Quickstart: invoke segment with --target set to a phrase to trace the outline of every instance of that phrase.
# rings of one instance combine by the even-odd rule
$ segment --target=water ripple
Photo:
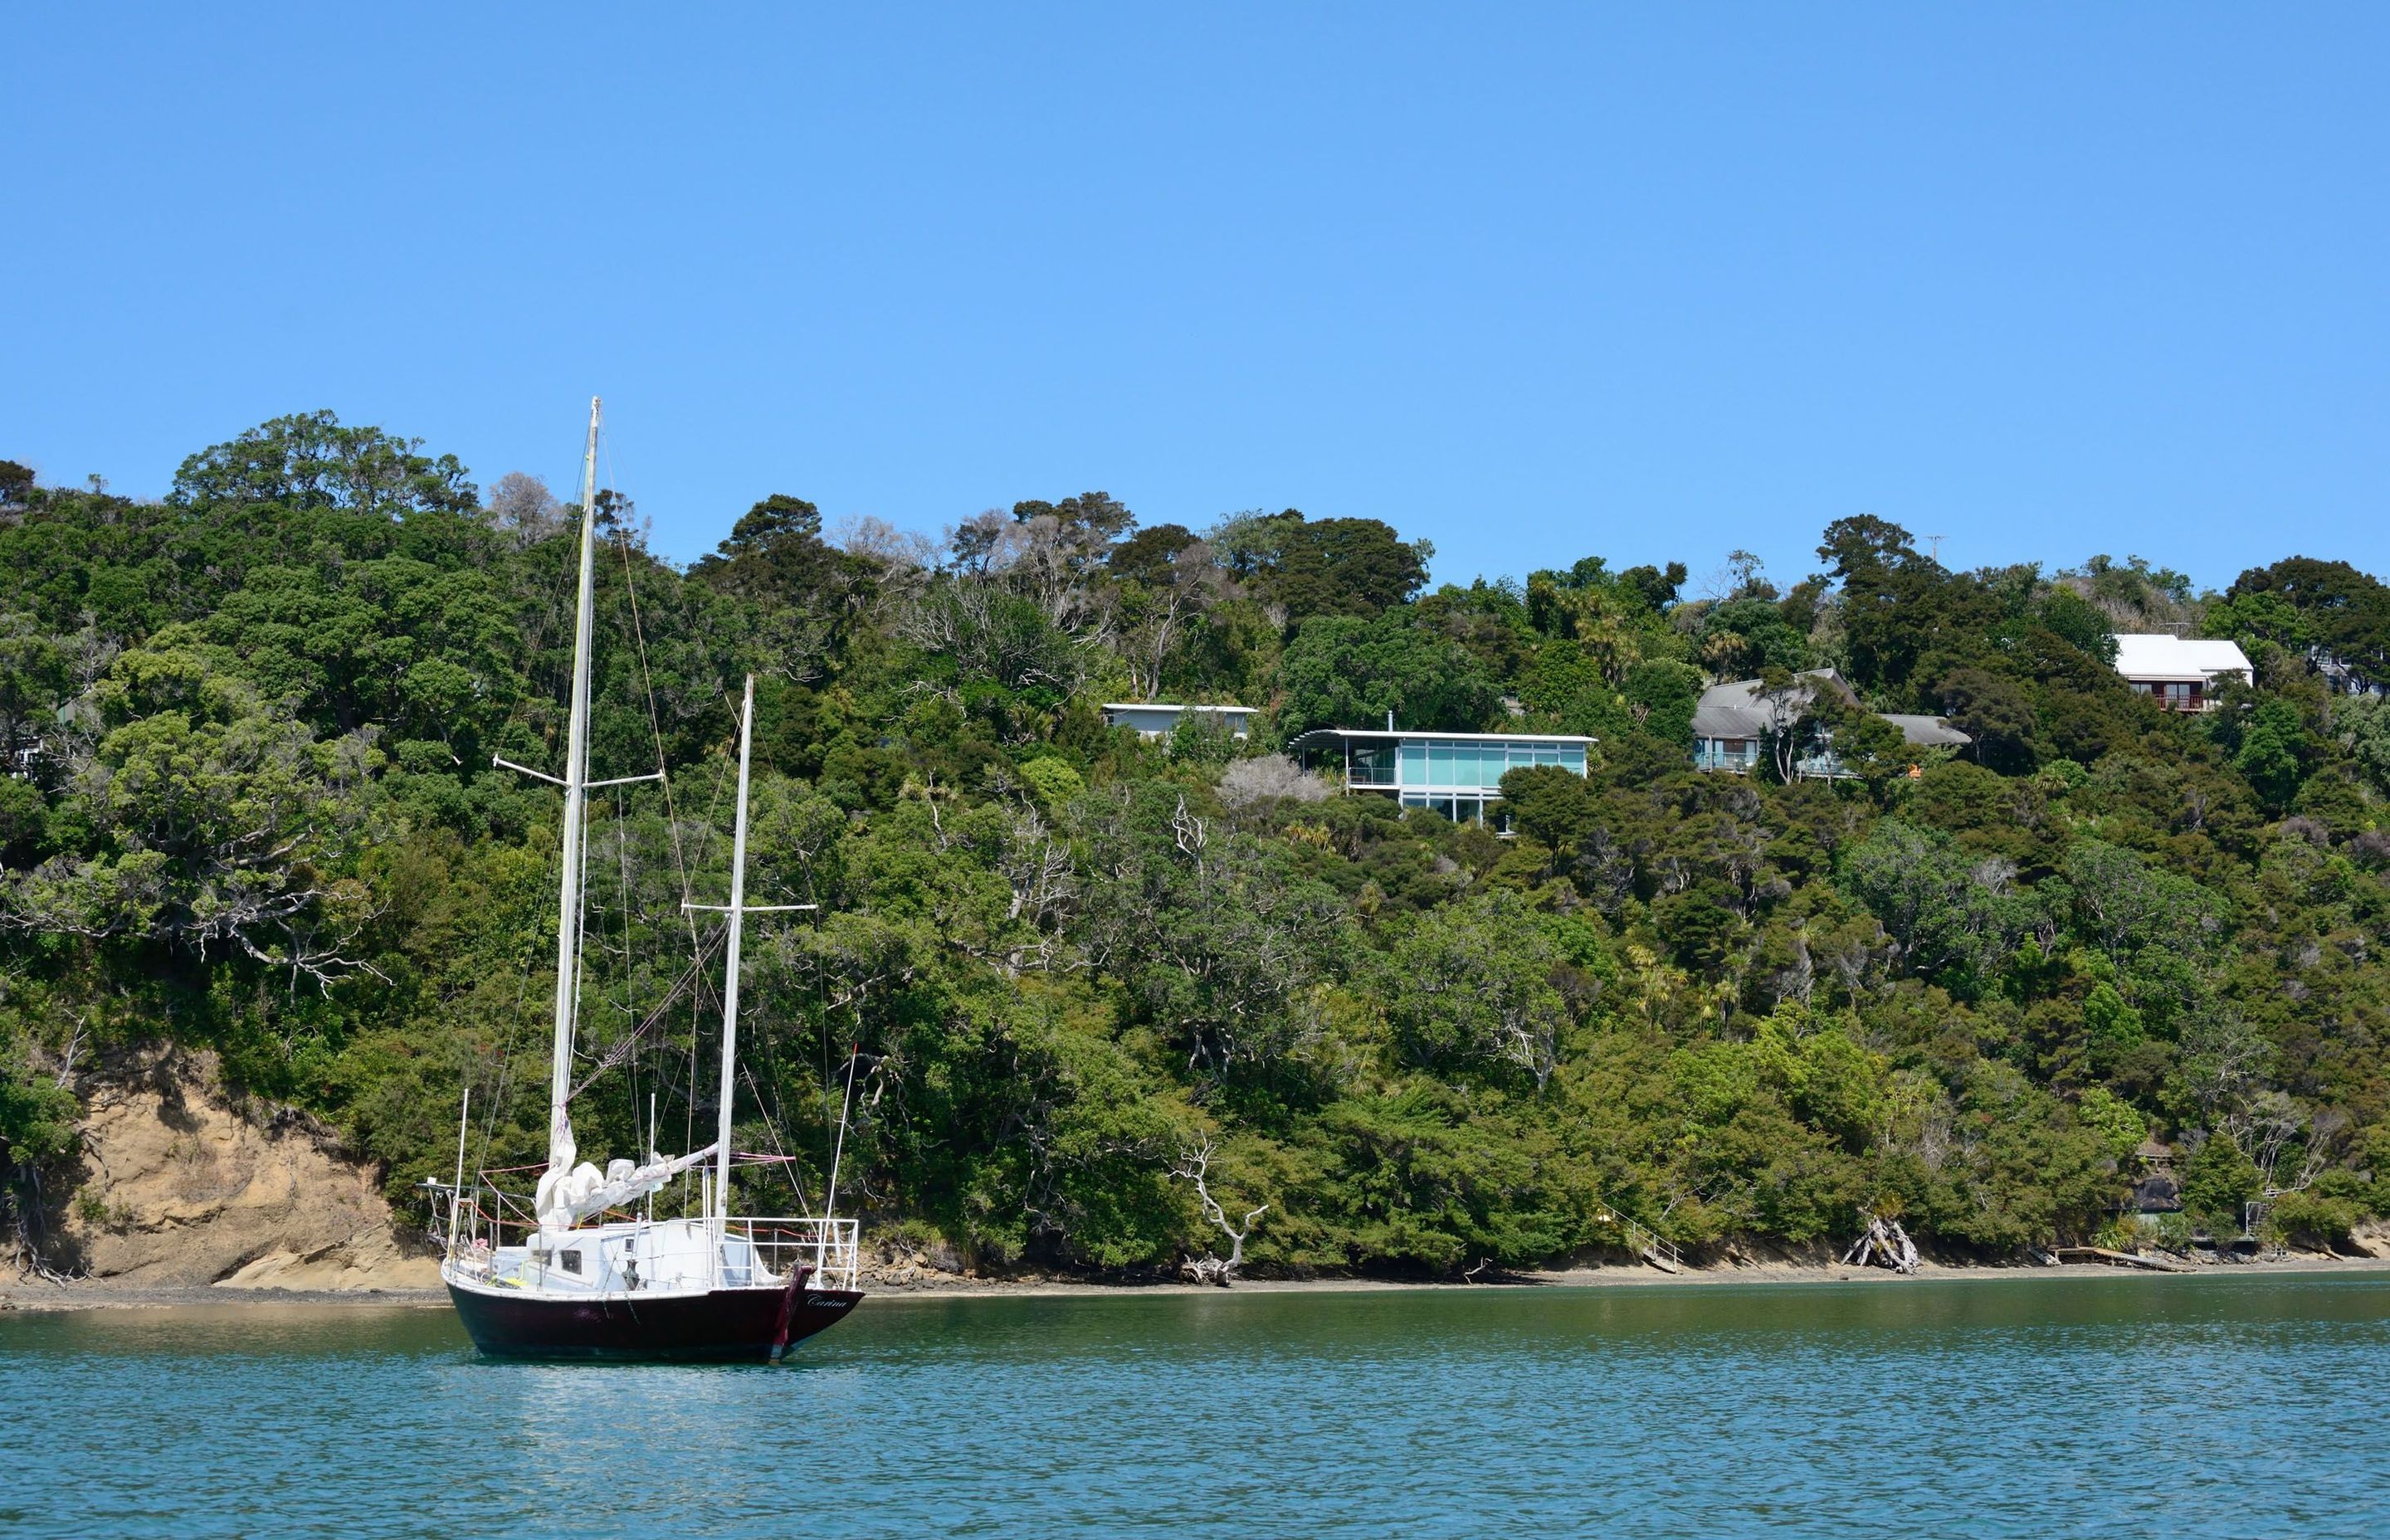
[[[2390,1341],[2390,1281],[2231,1277],[1782,1286],[873,1302],[783,1368],[508,1365],[477,1360],[445,1312],[235,1308],[0,1317],[0,1442],[15,1455],[0,1501],[0,1532],[30,1535],[418,1535],[481,1532],[579,1535],[1261,1534],[1850,1534],[1889,1526],[1933,1535],[2375,1535],[2390,1528],[2390,1442],[2372,1403]]]

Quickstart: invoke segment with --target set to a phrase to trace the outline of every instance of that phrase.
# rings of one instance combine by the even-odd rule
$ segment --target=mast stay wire
[[[665,753],[642,611],[638,602],[627,520],[618,523],[616,541],[623,565],[626,596],[656,757],[658,779],[665,802],[666,826],[675,862],[675,873],[684,903],[690,899],[688,864]],[[686,1080],[684,1149],[693,1141],[697,1043],[701,1025],[704,992],[701,980],[692,996],[692,1027]],[[695,911],[684,911],[695,968],[700,968],[707,950],[701,943]],[[610,490],[619,490],[620,481],[612,447],[614,434],[608,433],[600,440]],[[718,772],[709,812],[709,835],[712,813],[718,810],[721,776]],[[684,1195],[688,1177],[684,1172]]]
[[[618,526],[617,545],[623,563],[626,595],[657,761],[658,780],[665,801],[666,826],[675,862],[675,871],[684,903],[690,900],[688,864],[664,750],[641,608],[638,604],[627,521]],[[697,1041],[701,1026],[702,995],[694,998],[685,1109],[684,1149],[693,1140]],[[704,952],[694,910],[683,910],[693,956],[701,959]],[[719,771],[709,804],[708,834],[719,802],[721,777]],[[604,443],[610,481],[616,476],[610,435]]]
[[[617,544],[623,561],[626,594],[633,624],[635,640],[656,756],[656,767],[666,807],[667,822],[683,902],[690,901],[687,863],[667,764],[648,648],[644,636],[643,616],[638,603],[634,569],[627,530],[618,528]],[[696,921],[692,914],[687,920],[693,943],[696,937]]]
[[[636,1046],[664,1017],[685,990],[703,991],[702,967],[713,957],[721,943],[711,937],[703,944],[698,956],[668,990],[663,999],[620,1041],[600,1057],[595,1066],[569,1094],[575,1097],[587,1089],[597,1076],[635,1057]]]
[[[520,970],[518,1003],[509,1030],[500,1042],[500,1060],[495,1090],[485,1111],[480,1149],[474,1163],[477,1173],[486,1165],[497,1119],[511,1080],[511,1058],[524,1029],[524,1010],[540,937],[536,928],[525,931],[530,948]]]
[[[683,902],[691,901],[687,859],[667,764],[652,677],[651,662],[644,634],[643,615],[638,603],[627,519],[618,522],[616,541],[623,564],[625,589],[656,759],[658,780],[666,803],[666,826],[675,858]],[[740,1070],[783,1165],[802,1210],[810,1211],[800,1179],[788,1158],[781,1134],[750,1066],[741,1065]],[[696,910],[685,910],[693,956],[690,977],[695,982],[692,1003],[694,1011],[701,1012],[711,992],[701,976],[702,963],[713,949],[700,936]],[[693,1139],[696,1033],[692,1033],[685,1142]],[[619,475],[612,452],[613,433],[601,436],[601,451],[605,455],[610,490],[619,490]],[[627,839],[623,837],[625,954],[627,959],[631,945],[627,865]],[[704,832],[706,843],[710,845],[718,807],[722,776],[718,768]],[[662,1017],[662,1006],[635,1029],[625,1044],[633,1049],[651,1023]],[[616,791],[618,838],[623,830],[622,792]],[[727,693],[717,682],[717,693],[727,705]],[[820,995],[820,980],[816,976],[816,996]],[[823,1034],[826,1055],[828,1039],[825,1022]],[[764,1042],[765,1052],[773,1053],[768,1041]],[[609,1065],[601,1061],[595,1075]]]
[[[708,1006],[713,999],[711,982],[699,969],[691,993],[691,1028],[685,1073],[685,1115],[684,1148],[693,1148],[696,1085],[698,1082],[698,1047]],[[717,830],[722,789],[731,769],[727,751],[715,762],[715,775],[703,823],[700,827],[699,857],[701,861]],[[683,1172],[683,1198],[686,1202],[691,1174]],[[696,910],[686,911],[693,934],[697,926]],[[726,930],[716,933],[726,936]]]
[[[512,1058],[525,1027],[524,1011],[539,943],[539,933],[535,926],[525,932],[528,950],[520,975],[519,996],[510,1029],[499,1042],[499,1064],[494,1093],[487,1100],[475,1166],[477,1171],[486,1165],[497,1122],[511,1084]],[[547,588],[546,608],[551,616],[561,610],[566,581],[560,571]],[[610,476],[612,468],[610,449],[609,457]]]
[[[625,788],[612,788],[617,860],[618,889],[621,900],[624,991],[615,1013],[630,1021],[630,1031],[598,1057],[599,1069],[567,1096],[567,1101],[610,1063],[630,1062],[628,1077],[632,1124],[636,1129],[637,1048],[641,1025],[634,1003],[639,976],[631,866],[629,856],[631,839],[625,805]]]

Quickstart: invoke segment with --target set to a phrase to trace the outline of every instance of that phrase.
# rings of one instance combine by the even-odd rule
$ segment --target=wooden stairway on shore
[[[1674,1244],[1631,1218],[1619,1214],[1618,1219],[1623,1228],[1626,1248],[1641,1261],[1666,1274],[1678,1275],[1684,1271],[1685,1264],[1680,1251]]]

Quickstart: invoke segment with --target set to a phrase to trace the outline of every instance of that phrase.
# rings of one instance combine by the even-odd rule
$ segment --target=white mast
[[[732,872],[728,904],[724,1014],[715,1176],[713,1184],[714,1221],[718,1232],[727,1218],[740,957],[744,907],[744,880],[748,829],[748,802],[753,705],[753,676],[745,679],[741,716]]]
[[[600,400],[593,396],[585,460],[573,672],[563,786],[564,806],[553,1054],[551,1069],[551,1115],[547,1174],[552,1180],[570,1173],[578,1153],[568,1113],[578,973],[583,876],[582,866],[592,648],[596,456],[601,413]]]

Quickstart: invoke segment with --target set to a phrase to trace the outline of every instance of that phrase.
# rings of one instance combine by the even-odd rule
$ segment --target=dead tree
[[[1245,1214],[1241,1228],[1231,1227],[1220,1204],[1209,1192],[1207,1183],[1208,1161],[1216,1146],[1208,1138],[1186,1152],[1173,1168],[1173,1175],[1193,1184],[1205,1215],[1231,1240],[1231,1252],[1225,1260],[1207,1251],[1201,1258],[1190,1257],[1182,1262],[1182,1271],[1196,1282],[1225,1288],[1229,1286],[1241,1265],[1244,1244],[1254,1223],[1269,1205],[1262,1204]]]
[[[1919,1268],[1919,1253],[1899,1222],[1862,1211],[1867,1228],[1842,1259],[1845,1264],[1882,1265],[1905,1276],[1914,1274]]]

